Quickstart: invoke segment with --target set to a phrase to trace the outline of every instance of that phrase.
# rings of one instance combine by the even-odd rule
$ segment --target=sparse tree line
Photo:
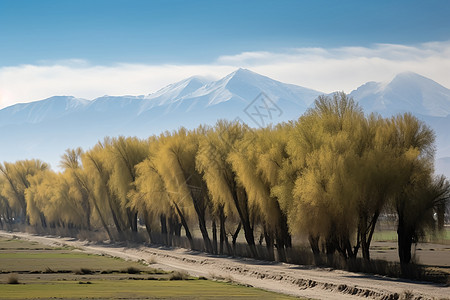
[[[360,250],[365,259],[370,260],[369,248],[380,213],[396,213],[400,263],[407,264],[411,261],[411,246],[429,230],[443,229],[445,208],[450,196],[450,184],[443,176],[434,177],[434,134],[427,126],[409,113],[386,119],[374,114],[365,116],[361,108],[342,92],[331,97],[321,96],[315,101],[315,105],[296,121],[254,130],[238,122],[218,121],[214,127],[201,126],[194,130],[181,129],[142,140],[131,137],[106,138],[87,151],[80,149],[67,150],[61,160],[61,172],[52,171],[48,165],[38,160],[27,160],[0,164],[0,226],[4,228],[9,224],[20,222],[42,228],[71,228],[81,230],[104,230],[111,241],[132,239],[141,227],[145,229],[151,241],[170,245],[173,238],[184,235],[194,249],[194,233],[202,237],[204,250],[211,253],[233,254],[238,234],[243,233],[250,256],[259,257],[256,245],[263,243],[271,257],[286,261],[286,250],[292,248],[292,237],[307,236],[313,253],[339,254],[346,259],[354,258]]]

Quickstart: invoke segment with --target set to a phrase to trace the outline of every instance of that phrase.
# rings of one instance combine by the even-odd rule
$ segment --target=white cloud
[[[450,88],[450,42],[431,42],[414,46],[387,44],[378,44],[371,47],[345,47],[328,49],[322,48],[307,48],[289,49],[279,53],[267,52],[246,52],[230,56],[221,56],[214,63],[201,65],[156,65],[134,64],[117,64],[109,66],[95,66],[84,60],[76,59],[53,62],[42,62],[38,65],[23,65],[0,68],[0,108],[19,102],[29,102],[57,95],[71,95],[82,98],[91,99],[104,95],[122,95],[127,94],[136,95],[154,92],[166,85],[193,75],[199,75],[219,78],[240,67],[248,68],[256,72],[284,82],[300,85],[328,93],[338,90],[349,92],[367,81],[384,81],[389,80],[398,73],[405,71],[413,71],[430,78]]]

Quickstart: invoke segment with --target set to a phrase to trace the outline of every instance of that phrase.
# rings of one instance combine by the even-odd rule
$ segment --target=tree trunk
[[[367,221],[368,220],[363,219],[362,222],[366,222],[361,226],[365,226],[364,227],[360,228],[360,238],[359,240],[361,244],[361,248],[362,254],[364,259],[368,261],[370,260],[370,246],[373,235],[375,228],[380,212],[376,211],[372,217],[372,218],[370,222],[366,227]],[[356,246],[359,246],[359,242],[358,245]]]
[[[130,226],[130,230],[131,228],[132,233],[137,233],[137,212],[135,212],[127,208],[127,215],[129,220]]]
[[[356,258],[358,249],[357,248],[353,249],[352,248],[350,241],[350,240],[347,236],[343,241],[343,246],[347,253],[347,257],[351,259],[355,259]],[[356,251],[353,251],[354,250]]]
[[[218,247],[217,240],[217,228],[216,224],[215,219],[213,219],[212,224],[213,241],[213,253],[216,254],[217,254]]]
[[[257,254],[254,237],[253,229],[250,223],[250,218],[248,208],[248,200],[245,191],[241,191],[242,197],[245,199],[241,199],[243,203],[241,206],[237,190],[233,190],[233,199],[239,215],[244,232],[244,235],[250,250],[251,255],[253,258],[257,258]]]
[[[368,261],[370,260],[370,254],[369,250],[370,246],[370,242],[368,243],[367,239],[366,234],[362,234],[361,237],[361,241],[360,239],[361,245],[361,250],[363,258],[364,259]]]
[[[175,209],[180,219],[182,226],[184,227],[186,236],[188,239],[191,249],[194,249],[194,245],[192,236],[190,232],[189,227],[185,218],[184,215],[175,202],[173,202]]]
[[[44,229],[45,227],[46,229],[47,225],[46,219],[43,213],[42,212],[38,214],[40,214],[40,216],[41,224]]]
[[[181,236],[181,232],[182,224],[178,222],[177,223],[176,221],[175,226],[174,232],[175,236],[179,237]]]
[[[201,232],[205,246],[205,248],[206,252],[211,253],[213,253],[213,249],[211,241],[209,237],[208,232],[206,226],[206,222],[203,215],[201,218],[199,215],[199,228]]]
[[[267,229],[265,225],[264,228],[264,236],[268,253],[268,258],[270,261],[274,261],[275,260],[274,253],[274,243],[273,238],[271,234]]]
[[[197,215],[199,226],[203,239],[205,248],[207,253],[213,253],[213,247],[207,231],[205,216],[205,211],[206,209],[204,205],[203,196],[203,191],[195,191],[195,192],[191,190],[191,195],[193,202],[194,207]]]
[[[331,266],[333,266],[334,260],[334,254],[336,250],[336,242],[334,237],[328,236],[325,242],[325,247],[327,258],[327,264]]]
[[[276,245],[278,256],[278,261],[285,262],[287,261],[286,255],[286,251],[285,240],[282,236],[282,234],[277,234],[276,237]]]
[[[246,240],[250,250],[251,255],[253,258],[257,258],[257,254],[255,242],[254,240],[253,229],[247,219],[246,221],[242,223]]]
[[[319,235],[308,234],[308,240],[314,257],[314,261],[316,265],[321,265],[322,263],[322,262],[319,245],[319,239],[320,239]]]
[[[235,231],[232,237],[233,253],[234,256],[236,252],[236,244],[237,238],[241,229],[242,225],[241,221],[238,225],[238,226]]]
[[[397,227],[398,241],[398,252],[403,276],[408,276],[408,270],[407,266],[411,261],[411,249],[414,237],[413,232],[405,223],[403,217],[399,215],[398,228]]]
[[[227,253],[228,255],[232,255],[232,250],[229,244],[225,226],[226,217],[225,217],[223,209],[223,207],[222,205],[219,209],[219,213],[220,229],[219,227],[220,235],[220,247],[219,254],[224,254],[224,243],[227,249]]]
[[[149,214],[146,212],[144,212],[144,216],[143,216],[146,229],[146,230],[148,234],[149,239],[149,243],[151,244],[153,240],[151,230],[151,224]]]
[[[108,200],[112,216],[113,220],[115,226],[119,236],[119,240],[124,240],[124,235],[122,227],[118,216],[115,211],[114,206],[111,199],[108,194]]]
[[[93,202],[95,209],[96,209],[100,219],[101,223],[103,227],[107,233],[108,236],[111,241],[114,240],[114,239],[107,225],[103,215],[102,214],[95,199],[93,197]]]
[[[168,246],[168,234],[167,227],[166,216],[163,214],[160,215],[161,233],[164,245]]]
[[[292,247],[292,240],[291,236],[289,232],[289,227],[287,223],[287,218],[285,213],[280,209],[281,216],[280,219],[280,233],[282,237],[284,242],[283,243],[286,248],[288,248]],[[278,201],[277,204],[279,207]]]

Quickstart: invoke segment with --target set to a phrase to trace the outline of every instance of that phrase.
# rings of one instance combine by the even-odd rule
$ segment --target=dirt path
[[[47,236],[40,236],[17,232],[11,233],[0,231],[0,235],[10,238],[14,236],[48,245],[55,246],[67,245],[77,247],[89,253],[110,255],[130,260],[144,260],[155,263],[152,266],[166,270],[183,270],[194,276],[204,276],[208,278],[222,278],[264,289],[281,293],[317,299],[359,299],[363,298],[380,299],[398,299],[407,291],[423,299],[450,299],[450,288],[442,285],[417,282],[349,272],[281,263],[266,262],[249,259],[222,257],[200,253],[183,249],[169,249],[139,246],[135,247],[123,247],[116,245],[99,245],[73,239]]]

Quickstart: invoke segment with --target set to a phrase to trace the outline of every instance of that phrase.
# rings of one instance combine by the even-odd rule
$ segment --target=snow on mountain
[[[368,82],[349,94],[359,102],[366,112],[378,112],[384,115],[388,115],[405,112],[410,112],[417,114],[444,117],[450,114],[450,90],[432,80],[412,72],[405,72],[396,76],[392,81],[386,83]]]
[[[151,100],[146,102],[142,105],[140,113],[141,112],[148,110],[156,106],[159,106],[167,104],[172,104],[182,100],[206,84],[210,82],[208,79],[198,76],[194,76],[181,81],[167,86],[154,93],[149,95],[144,98],[147,100]]]
[[[245,69],[238,69],[238,70],[217,81],[209,81],[200,77],[192,77],[166,87],[153,94],[146,96],[145,99],[149,101],[143,105],[141,112],[163,105],[167,106],[166,112],[182,108],[188,111],[205,108],[226,102],[228,106],[237,106],[242,110],[256,98],[260,94],[264,92],[273,102],[286,101],[299,107],[297,112],[303,112],[321,92],[293,85],[282,83]]]
[[[281,100],[289,101],[298,105],[302,106],[306,109],[320,93],[320,92],[298,86],[282,83],[245,69],[239,69],[218,81],[212,82],[202,87],[190,95],[191,98],[198,97],[205,97],[208,101],[208,105],[213,105],[233,99],[247,103],[255,99],[256,96],[263,92],[274,102]]]
[[[81,111],[85,109],[89,105],[90,101],[83,99],[75,98],[71,96],[56,96],[44,100],[28,103],[23,103],[10,106],[0,110],[0,126],[11,124],[29,123],[33,123],[33,124],[41,122],[47,119],[58,118],[74,112]]]

